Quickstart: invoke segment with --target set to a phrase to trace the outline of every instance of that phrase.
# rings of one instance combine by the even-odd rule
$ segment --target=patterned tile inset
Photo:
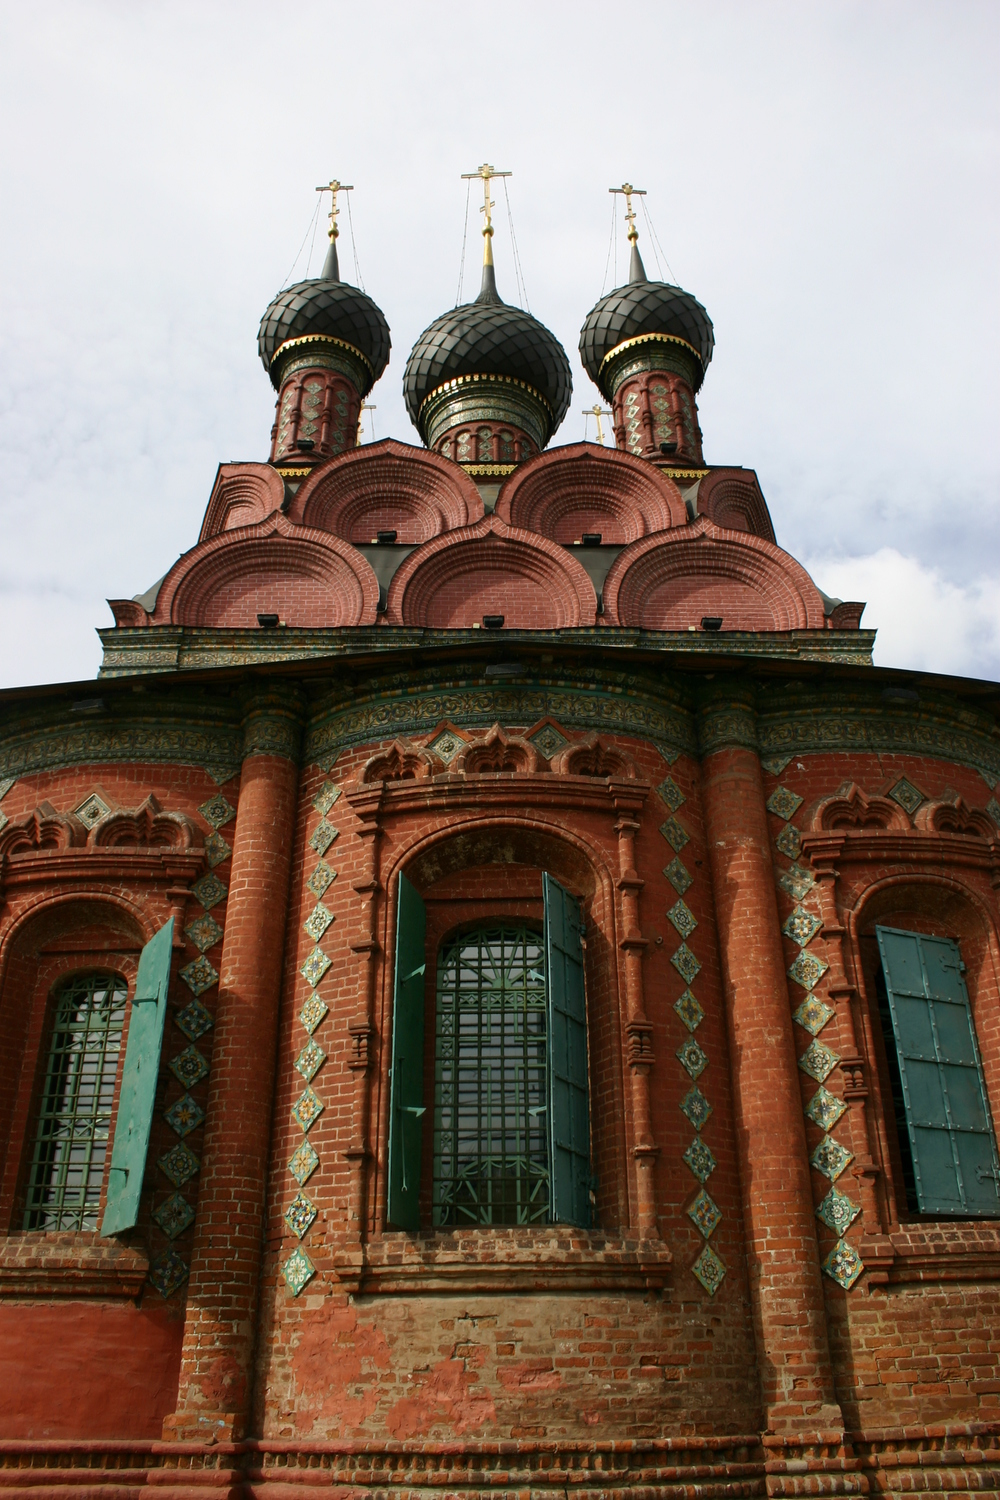
[[[815,1149],[810,1158],[812,1166],[832,1181],[836,1181],[854,1158],[854,1154],[828,1134]]]
[[[1000,828],[1000,802],[996,797],[992,797],[987,801],[985,810],[995,824]]]
[[[333,915],[322,902],[318,902],[303,925],[306,932],[317,944],[334,919]]]
[[[786,821],[792,817],[803,802],[803,798],[782,786],[778,786],[767,800],[766,805],[771,812]]]
[[[761,762],[764,769],[770,774],[776,777],[780,776],[792,759],[791,755],[782,757],[762,757]]]
[[[326,1053],[311,1036],[310,1039],[302,1049],[295,1061],[295,1066],[306,1082],[310,1083],[326,1060]]]
[[[698,924],[690,910],[682,899],[678,899],[666,914],[668,919],[682,938],[686,938],[694,931]]]
[[[693,879],[679,857],[675,857],[662,871],[679,895],[683,896],[693,883]]]
[[[446,765],[450,763],[464,746],[466,742],[451,730],[444,730],[426,748],[439,757]]]
[[[839,1237],[843,1235],[861,1212],[861,1208],[835,1187],[832,1187],[816,1210],[816,1216]]]
[[[810,943],[822,926],[821,918],[805,910],[802,906],[798,906],[782,925],[782,932],[800,947],[805,947]]]
[[[686,944],[682,944],[671,958],[671,962],[688,985],[693,982],[700,970],[701,966],[695,955]]]
[[[797,902],[801,902],[808,894],[815,884],[814,878],[811,872],[793,863],[790,869],[780,871],[777,876],[777,883]]]
[[[848,1242],[841,1240],[834,1248],[822,1263],[822,1269],[845,1290],[850,1290],[865,1268],[861,1258]]]
[[[830,1131],[847,1110],[847,1106],[844,1102],[821,1085],[805,1109],[806,1116],[819,1128],[825,1132]]]
[[[310,1085],[302,1093],[292,1109],[292,1115],[303,1131],[307,1133],[323,1111],[324,1105]]]
[[[799,1068],[820,1083],[823,1083],[840,1061],[839,1055],[822,1043],[814,1039],[798,1060]]]
[[[775,844],[779,851],[793,861],[797,859],[801,850],[801,837],[797,829],[792,824],[786,824],[775,840]]]
[[[189,1273],[188,1265],[175,1249],[171,1247],[153,1263],[148,1274],[149,1281],[163,1298],[168,1300],[187,1280]]]
[[[700,1136],[696,1136],[683,1155],[683,1159],[696,1178],[703,1183],[707,1181],[717,1164],[713,1153]]]
[[[530,742],[544,757],[549,758],[556,754],[569,743],[568,739],[563,735],[551,724],[545,724],[530,738]]]
[[[183,1233],[194,1221],[195,1213],[188,1201],[179,1192],[175,1192],[153,1212],[152,1217],[166,1236],[171,1240]]]
[[[313,802],[314,808],[324,819],[341,795],[341,787],[335,783],[327,781],[323,784]]]
[[[694,1032],[704,1017],[703,1009],[689,988],[679,998],[674,1005],[674,1010],[689,1031]]]
[[[697,1259],[691,1267],[693,1274],[709,1295],[714,1296],[723,1282],[726,1272],[726,1266],[721,1257],[706,1243]]]
[[[689,836],[677,819],[673,815],[660,825],[659,831],[673,849],[678,855],[689,841]]]
[[[299,1019],[306,1030],[311,1035],[316,1029],[328,1013],[328,1006],[314,992],[304,1003],[299,1013]]]
[[[220,902],[227,895],[227,887],[219,877],[210,873],[200,877],[191,888],[196,898],[205,909],[209,910]]]
[[[111,811],[110,807],[98,794],[94,793],[80,804],[74,811],[75,815],[88,829],[92,829],[101,818]]]
[[[302,1187],[319,1165],[319,1156],[307,1140],[302,1142],[289,1161],[288,1166],[292,1175]]]
[[[706,1240],[710,1238],[722,1217],[721,1211],[703,1187],[687,1210],[688,1216],[692,1221]]]
[[[201,806],[198,810],[212,829],[217,831],[228,823],[235,815],[236,810],[220,792]]]
[[[0,833],[6,827],[9,821],[7,814],[0,810]]]
[[[214,985],[218,979],[218,973],[203,953],[199,958],[193,961],[180,970],[180,977],[188,986],[196,997],[199,996]]]
[[[284,1218],[290,1229],[300,1240],[305,1235],[317,1216],[318,1210],[305,1195],[300,1192],[285,1211]]]
[[[232,850],[230,845],[220,833],[214,832],[205,839],[204,846],[209,867],[213,869],[231,856]]]
[[[291,1254],[283,1263],[282,1270],[287,1285],[293,1296],[297,1297],[316,1274],[316,1268],[310,1259],[299,1246]]]
[[[0,800],[1,802],[14,785],[17,777],[9,776],[0,779]]]
[[[171,1060],[168,1065],[170,1070],[185,1089],[190,1089],[203,1079],[209,1073],[209,1066],[206,1060],[194,1045],[190,1045]]]
[[[214,1026],[214,1021],[212,1015],[199,999],[194,998],[180,1011],[174,1015],[175,1024],[190,1041],[196,1041]]]
[[[200,1161],[185,1143],[179,1142],[158,1159],[158,1165],[168,1179],[176,1187],[180,1187],[199,1171]]]
[[[693,1079],[697,1079],[704,1070],[708,1063],[708,1058],[693,1036],[688,1036],[675,1054],[689,1076]]]
[[[201,1107],[190,1095],[185,1093],[166,1111],[164,1117],[176,1134],[183,1138],[199,1127],[205,1119],[205,1112]]]
[[[694,1128],[700,1132],[712,1114],[712,1106],[695,1084],[688,1092],[681,1104],[680,1108]]]
[[[315,988],[319,983],[333,961],[317,946],[311,952],[301,966],[300,971],[309,984]]]
[[[321,857],[325,855],[327,851],[339,835],[339,830],[322,818],[308,841],[310,846]]]
[[[835,1013],[834,1009],[814,995],[809,995],[805,1001],[793,1012],[793,1019],[813,1036],[818,1035],[826,1024],[831,1020]]]
[[[318,900],[322,898],[329,886],[336,879],[337,871],[333,869],[324,861],[320,860],[312,874],[306,882],[308,888]]]
[[[911,816],[925,799],[923,794],[905,777],[900,779],[890,791],[888,795]]]
[[[826,961],[809,952],[802,950],[787,971],[788,975],[803,988],[811,991],[819,980],[827,971],[829,966]]]
[[[223,929],[207,911],[186,926],[185,934],[194,946],[203,953],[215,946],[223,936]]]
[[[676,812],[686,799],[684,795],[672,777],[668,775],[656,790],[657,795],[669,808],[671,812]]]

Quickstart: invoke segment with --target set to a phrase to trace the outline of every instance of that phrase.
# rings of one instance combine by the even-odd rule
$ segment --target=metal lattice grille
[[[127,985],[118,975],[102,973],[75,977],[58,993],[55,1020],[31,1162],[24,1228],[31,1230],[96,1230],[119,1055],[127,1003]]]
[[[547,1120],[547,1021],[542,937],[523,926],[499,926],[468,933],[442,947],[438,966],[435,1073],[434,1222],[440,1225],[470,1223],[514,1225],[547,1220],[549,1208],[549,1172]]]

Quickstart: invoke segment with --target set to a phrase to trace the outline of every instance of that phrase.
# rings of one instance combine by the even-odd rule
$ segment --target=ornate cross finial
[[[329,215],[329,223],[328,236],[331,241],[335,241],[339,233],[336,221],[340,211],[337,206],[337,197],[339,192],[348,192],[353,190],[353,185],[344,184],[334,178],[329,183],[316,188],[317,193],[330,192],[331,196],[331,209]]]
[[[486,242],[484,248],[484,264],[492,264],[491,241],[493,231],[491,212],[494,203],[490,196],[490,184],[492,178],[504,178],[512,175],[511,171],[497,171],[492,165],[482,164],[475,172],[461,175],[463,180],[482,179],[484,186],[484,203],[480,210],[485,216],[483,232]]]
[[[624,182],[621,187],[608,189],[611,194],[623,194],[626,198],[626,220],[629,225],[628,234],[629,243],[636,244],[638,237],[638,232],[635,226],[635,212],[632,206],[632,196],[646,196],[646,190],[637,189],[630,182]]]
[[[591,415],[595,416],[597,425],[597,436],[599,444],[603,446],[604,442],[603,428],[601,420],[602,416],[613,416],[611,410],[600,407],[599,403],[595,403],[593,407],[583,409],[583,413],[587,418]],[[586,440],[586,422],[585,424],[585,442]]]

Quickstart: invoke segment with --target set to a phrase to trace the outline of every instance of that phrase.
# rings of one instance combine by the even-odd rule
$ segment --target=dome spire
[[[349,192],[353,190],[353,185],[342,184],[338,179],[331,179],[329,183],[315,188],[318,193],[330,192],[331,196],[331,208],[329,214],[328,236],[330,243],[320,279],[336,282],[340,282],[339,262],[336,242],[339,234],[337,219],[339,212],[337,198],[339,192]]]
[[[632,205],[632,196],[646,196],[646,190],[637,189],[630,183],[626,181],[618,188],[610,188],[609,192],[614,195],[624,195],[626,199],[626,221],[629,225],[627,237],[631,247],[629,284],[643,283],[648,280],[638,246],[638,232],[635,221],[636,215]]]
[[[497,171],[492,165],[483,163],[474,173],[461,174],[463,180],[482,179],[484,188],[484,202],[480,210],[485,217],[482,233],[484,238],[483,269],[481,289],[476,301],[480,303],[500,303],[502,300],[497,292],[492,247],[493,228],[491,211],[495,205],[490,196],[491,179],[496,178],[506,178],[513,174],[509,171]]]

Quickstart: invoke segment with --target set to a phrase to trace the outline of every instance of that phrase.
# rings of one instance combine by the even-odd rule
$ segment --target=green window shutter
[[[150,1138],[165,1021],[172,954],[174,921],[172,917],[142,949],[131,1010],[110,1171],[107,1200],[101,1231],[105,1235],[117,1234],[136,1225]]]
[[[1000,1168],[958,945],[951,941],[877,926],[877,932],[899,1064],[908,1133],[913,1158],[918,1206],[922,1213],[968,1216],[1000,1217]]]
[[[422,1145],[424,1046],[425,939],[426,917],[424,901],[402,872],[398,881],[397,917],[390,1087],[388,1158],[388,1222],[398,1228],[415,1231],[420,1228],[419,1203]]]
[[[549,1120],[550,1143],[551,1219],[584,1227],[590,1226],[590,1150],[586,1010],[579,902],[546,872],[543,877],[545,945],[548,1010]]]

